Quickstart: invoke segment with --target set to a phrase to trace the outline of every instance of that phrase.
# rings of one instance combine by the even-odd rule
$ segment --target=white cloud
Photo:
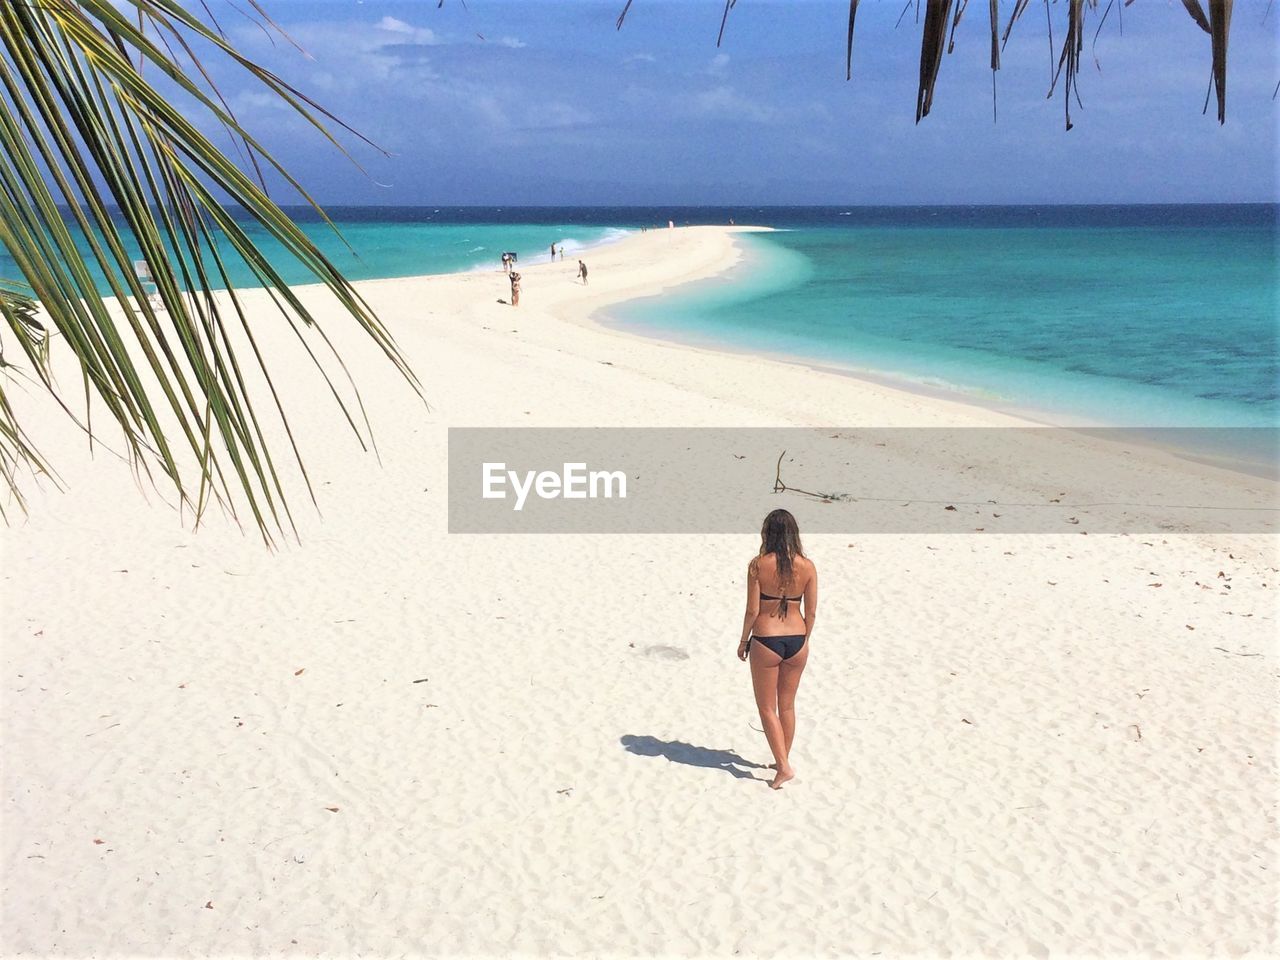
[[[509,130],[512,124],[504,105],[504,98],[492,92],[475,88],[451,90],[453,104],[464,106],[475,121],[482,120],[487,127],[498,130]],[[442,99],[449,95],[441,91],[433,95],[438,99]]]
[[[713,57],[706,71],[713,74],[721,73],[729,62],[730,58],[727,53],[718,53]]]
[[[428,58],[428,51],[443,42],[432,30],[417,27],[396,18],[387,16],[378,21],[352,22],[319,22],[298,25],[289,31],[318,67],[309,73],[307,82],[310,87],[333,92],[367,90],[370,84],[395,78],[420,83],[436,79],[436,74]],[[247,34],[247,44],[262,42],[252,34]]]
[[[520,115],[520,128],[529,130],[550,129],[561,129],[585,125],[594,122],[594,117],[589,113],[567,103],[562,102],[536,103]]]
[[[509,36],[505,36],[495,42],[501,45],[509,48],[516,49],[525,48],[527,44],[517,38]]]
[[[778,118],[781,114],[775,108],[743,96],[728,86],[722,85],[697,94],[692,101],[697,111],[706,114],[714,114],[725,119],[735,119],[766,123]]]
[[[648,53],[637,53],[626,57],[621,61],[625,65],[642,62],[647,63],[652,63],[656,62],[656,57]]]
[[[434,32],[430,29],[415,27],[406,22],[390,16],[385,16],[376,24],[379,30],[397,35],[397,42],[425,45],[432,45],[439,42]]]

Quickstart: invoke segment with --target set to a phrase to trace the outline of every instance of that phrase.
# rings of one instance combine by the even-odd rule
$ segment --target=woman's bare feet
[[[772,789],[780,789],[784,783],[794,778],[794,770],[788,766],[783,769],[778,771],[778,773],[770,784]],[[773,766],[776,770],[776,765]]]

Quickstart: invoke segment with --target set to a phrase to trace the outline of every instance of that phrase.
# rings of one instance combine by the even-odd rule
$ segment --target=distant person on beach
[[[562,262],[564,258],[564,249],[562,243],[558,249],[560,262]]]
[[[579,268],[578,275],[584,285],[587,285],[588,271],[585,262],[580,259],[578,260]]]
[[[520,283],[521,279],[521,275],[517,272],[513,271],[510,275],[511,289],[511,302],[512,306],[518,306],[520,297],[521,287]]]
[[[511,261],[509,253],[504,252],[501,258],[503,269],[509,276],[511,271]]]
[[[817,603],[817,577],[815,565],[803,554],[798,526],[792,514],[781,508],[768,513],[761,528],[761,548],[748,567],[746,610],[737,654],[740,660],[749,661],[755,698],[766,739],[774,757],[776,775],[769,785],[776,790],[795,776],[789,758],[795,732],[795,696],[809,654],[808,639],[813,629]]]

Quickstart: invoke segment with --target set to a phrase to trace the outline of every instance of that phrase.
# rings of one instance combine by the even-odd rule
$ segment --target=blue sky
[[[1209,74],[1209,41],[1176,0],[1139,0],[1119,18],[1113,9],[1094,48],[1089,28],[1073,131],[1064,131],[1061,91],[1047,101],[1050,66],[1044,7],[1036,0],[1013,31],[998,78],[999,122],[993,124],[985,2],[972,1],[942,68],[932,114],[918,126],[913,122],[920,38],[910,11],[895,29],[903,0],[862,0],[852,82],[844,81],[845,2],[740,0],[716,49],[722,2],[636,0],[621,31],[613,27],[624,0],[527,0],[523,2],[406,0],[263,0],[266,8],[310,55],[310,59],[230,14],[223,23],[243,49],[324,103],[393,155],[353,146],[367,177],[242,78],[226,75],[219,81],[236,110],[324,202],[365,204],[966,203],[1277,201],[1277,48],[1280,10],[1263,19],[1267,0],[1237,0],[1232,34],[1227,125],[1201,113]],[[1062,42],[1065,3],[1053,4],[1055,43]]]

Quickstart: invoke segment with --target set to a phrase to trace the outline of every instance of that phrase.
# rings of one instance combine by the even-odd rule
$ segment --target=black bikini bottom
[[[760,643],[785,660],[789,659],[798,654],[803,647],[806,639],[804,635],[791,635],[787,636],[756,636],[752,638]]]

